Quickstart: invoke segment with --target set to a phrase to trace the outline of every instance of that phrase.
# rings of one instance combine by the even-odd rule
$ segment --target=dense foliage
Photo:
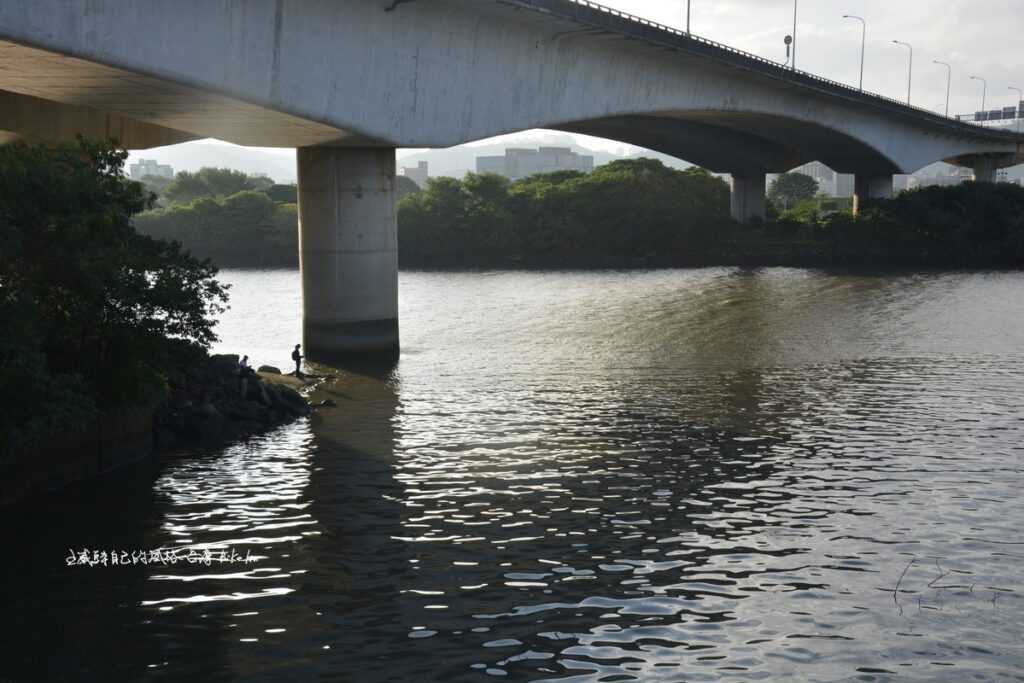
[[[281,204],[297,204],[298,200],[297,193],[297,186],[294,184],[274,184],[264,191],[273,202]]]
[[[52,148],[16,143],[0,148],[0,328],[0,432],[5,436],[0,448],[21,448],[41,434],[78,427],[99,411],[152,397],[163,390],[165,369],[214,341],[213,317],[226,302],[226,289],[214,279],[216,268],[182,253],[179,246],[135,233],[131,220],[150,200],[140,184],[127,181],[122,170],[127,155],[108,146],[83,143]]]
[[[1024,238],[1024,189],[1009,185],[975,184],[904,192],[891,201],[869,202],[858,218],[851,216],[852,199],[825,197],[810,176],[793,173],[781,175],[769,194],[769,221],[741,226],[728,218],[728,185],[700,169],[672,170],[653,159],[615,161],[588,174],[570,171],[536,175],[513,182],[496,175],[470,173],[462,179],[434,177],[422,192],[407,178],[399,178],[398,218],[400,262],[403,267],[465,267],[512,266],[565,267],[660,265],[776,265],[1019,266],[1024,264],[1021,243]],[[140,214],[135,221],[140,231],[160,238],[179,240],[195,252],[225,265],[298,265],[296,204],[281,202],[294,196],[294,186],[276,186],[265,191],[247,191],[221,198],[203,197],[189,204]]]
[[[938,266],[986,266],[1021,267],[1024,263],[1024,188],[1012,184],[967,183],[950,187],[929,187],[901,193],[891,200],[870,203],[856,219],[846,213],[833,214],[806,225],[808,229],[829,243],[835,260]]]
[[[205,258],[212,258],[222,265],[289,265],[295,262],[297,251],[297,207],[295,203],[277,204],[264,192],[247,190],[222,198],[203,197],[187,204],[148,211],[136,217],[135,224],[139,232],[159,239],[177,241],[187,245],[190,251]]]
[[[518,263],[572,265],[618,264],[661,258],[667,251],[697,254],[730,229],[727,184],[700,169],[674,170],[653,159],[615,161],[589,174],[569,171],[537,175],[512,183],[496,174],[467,174],[465,178],[432,178],[423,192],[408,178],[397,177],[400,260],[404,266],[435,265],[469,266]],[[263,191],[245,191],[225,197],[204,196],[189,203],[146,212],[135,218],[139,231],[157,238],[179,240],[194,252],[224,265],[297,265],[297,213],[295,204],[273,200],[291,198],[278,185]]]
[[[275,185],[271,179],[261,176],[251,176],[233,169],[205,167],[194,173],[185,171],[177,173],[174,178],[159,194],[170,204],[188,204],[200,198],[221,198],[247,191],[268,191]]]
[[[728,227],[729,188],[724,182],[699,169],[674,170],[653,159],[618,160],[587,174],[569,171],[535,175],[513,183],[493,174],[469,174],[463,179],[431,178],[425,191],[405,197],[398,205],[400,261],[405,265],[482,265],[511,262],[538,264],[578,265],[627,262],[673,252],[699,251],[714,239],[715,232]]]

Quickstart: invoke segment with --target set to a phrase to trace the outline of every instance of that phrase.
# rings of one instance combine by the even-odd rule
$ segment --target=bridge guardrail
[[[928,109],[883,95],[855,88],[849,85],[800,70],[789,68],[782,63],[751,53],[666,25],[662,24],[588,0],[557,0],[557,1],[587,8],[620,18],[626,21],[648,27],[725,52],[731,53],[770,68],[782,77],[791,77],[795,75],[845,91],[853,96],[874,98],[904,108],[913,110],[930,118],[937,119],[954,126],[958,124],[989,128],[983,121],[943,115]],[[541,0],[498,0],[503,3],[542,9],[545,3]]]

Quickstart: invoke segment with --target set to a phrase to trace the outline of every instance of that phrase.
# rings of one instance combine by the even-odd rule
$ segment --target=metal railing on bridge
[[[1017,107],[1008,107],[983,111],[978,111],[971,114],[961,114],[955,115],[956,120],[981,124],[1000,123],[1004,121],[1012,121],[1020,119],[1024,119],[1024,101]]]

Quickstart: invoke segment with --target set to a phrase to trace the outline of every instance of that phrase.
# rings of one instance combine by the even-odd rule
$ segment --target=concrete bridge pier
[[[996,183],[998,165],[996,158],[989,156],[978,156],[972,165],[975,182]]]
[[[877,175],[856,174],[853,201],[853,213],[857,216],[864,200],[879,199],[890,199],[893,195],[893,178],[891,174]]]
[[[297,149],[299,216],[299,244],[303,299],[303,349],[309,360],[324,362],[349,359],[354,356],[397,357],[398,353],[396,178],[395,150],[391,148],[353,148],[314,146]]]
[[[745,173],[743,174],[732,174],[731,213],[733,219],[741,223],[749,223],[755,219],[765,220],[766,215],[766,173]]]

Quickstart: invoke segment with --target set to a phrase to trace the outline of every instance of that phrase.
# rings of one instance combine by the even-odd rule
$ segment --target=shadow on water
[[[8,552],[0,566],[0,594],[5,611],[0,681],[170,680],[306,680],[314,671],[327,681],[334,672],[348,680],[356,667],[386,661],[382,632],[399,619],[395,575],[407,567],[398,537],[400,493],[395,478],[393,423],[397,399],[384,366],[345,373],[344,390],[338,390],[340,406],[267,434],[216,451],[182,453],[7,510]],[[199,552],[224,548],[255,558],[252,563],[140,563],[112,566],[111,551],[144,552],[177,548]],[[67,566],[71,550],[107,551],[107,564]]]
[[[249,543],[259,558],[247,581],[226,578],[214,591],[229,594],[243,589],[248,595],[245,599],[222,602],[218,618],[229,629],[220,658],[208,661],[207,673],[252,681],[313,680],[389,680],[390,658],[401,654],[393,636],[403,622],[400,594],[401,575],[411,570],[400,535],[402,486],[395,479],[394,421],[397,398],[388,366],[330,368],[340,374],[337,380],[318,389],[315,399],[332,398],[339,405],[318,410],[299,430],[302,436],[292,440],[290,457],[281,451],[278,471],[261,465],[274,454],[257,452],[249,463],[236,463],[237,468],[252,477],[254,486],[236,504],[250,507],[249,515],[233,514],[231,520],[204,518],[206,527],[216,520],[222,528],[246,516],[250,521],[243,530],[230,532],[238,543]],[[399,645],[408,641],[403,630]]]
[[[0,665],[0,680],[51,681],[105,681],[139,679],[174,657],[183,633],[189,633],[189,657],[202,662],[202,670],[220,670],[222,630],[215,620],[196,622],[178,620],[176,614],[158,615],[142,606],[156,565],[138,563],[114,566],[110,557],[116,550],[120,558],[136,556],[166,545],[161,512],[166,502],[155,486],[162,469],[157,462],[124,470],[101,481],[87,483],[3,511],[9,521],[3,543],[8,549],[0,566],[0,603],[4,605],[3,656]],[[80,554],[86,550],[99,562],[93,567],[81,563]],[[71,550],[79,556],[71,565]],[[107,555],[101,562],[97,552]]]

